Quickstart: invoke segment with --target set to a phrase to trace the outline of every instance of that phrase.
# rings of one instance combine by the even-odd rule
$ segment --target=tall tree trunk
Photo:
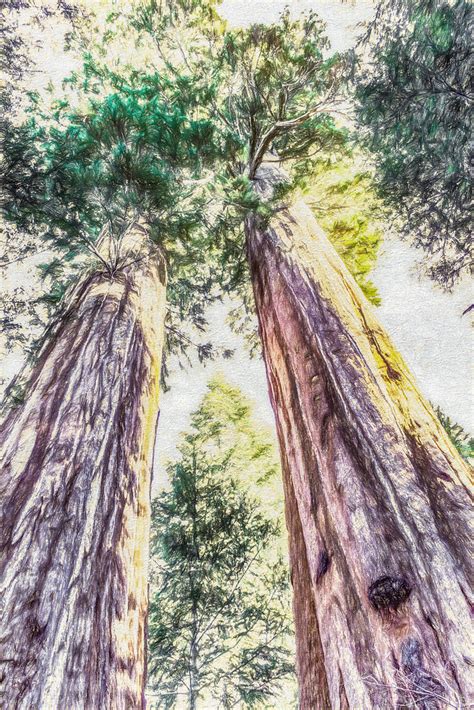
[[[195,613],[193,610],[193,627],[192,631],[193,635],[190,648],[190,658],[189,681],[189,710],[196,710],[197,706],[198,690],[198,684],[197,661],[198,656],[195,635],[196,637],[196,628]]]
[[[197,706],[198,692],[198,641],[198,626],[197,605],[195,593],[194,576],[194,571],[191,566],[189,573],[189,579],[192,598],[192,616],[189,667],[189,710],[196,710]],[[196,536],[197,512],[197,505],[198,499],[196,487],[196,478],[197,474],[196,463],[196,452],[193,446],[192,462],[193,470],[193,502],[192,515],[193,535],[192,535],[194,555],[195,559],[199,560],[199,554]]]
[[[378,710],[413,707],[427,709],[457,707],[471,699],[473,653],[468,599],[471,570],[471,503],[467,470],[401,358],[374,317],[373,311],[305,204],[301,200],[290,207],[283,206],[266,227],[253,215],[246,222],[247,245],[270,393],[277,424],[283,466],[297,637],[297,663],[301,693],[301,710],[322,709]],[[274,177],[268,169],[260,172],[259,190],[265,194]]]
[[[146,230],[136,223],[129,231],[122,249],[127,251],[129,261],[112,276],[97,272],[82,281],[52,340],[45,347],[29,381],[25,402],[10,414],[0,432],[2,459],[0,491],[2,503],[1,534],[1,664],[4,708],[34,710],[127,710],[144,707],[145,647],[150,476],[157,419],[160,370],[166,300],[166,268],[160,253],[146,254],[150,249]]]

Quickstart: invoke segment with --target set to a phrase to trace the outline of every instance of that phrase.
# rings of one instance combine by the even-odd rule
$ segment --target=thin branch
[[[7,261],[0,261],[0,268],[5,268],[11,265],[11,264],[31,258],[43,253],[50,251],[50,249],[42,249],[36,251],[32,253],[21,255],[17,257]]]
[[[105,267],[108,273],[112,275],[110,264],[104,259],[93,243],[89,239],[85,234],[79,235],[85,243],[88,248],[101,262]]]

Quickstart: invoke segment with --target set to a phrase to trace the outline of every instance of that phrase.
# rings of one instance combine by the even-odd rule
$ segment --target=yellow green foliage
[[[368,277],[376,262],[378,250],[382,240],[381,224],[377,221],[377,201],[370,187],[370,175],[363,169],[362,158],[357,156],[331,164],[329,162],[319,165],[314,177],[306,189],[306,200],[311,207],[319,223],[326,233],[368,299],[375,305],[379,305],[380,299],[375,286]]]
[[[231,386],[221,375],[216,375],[209,381],[207,391],[198,409],[192,416],[192,433],[185,438],[191,437],[200,449],[204,449],[213,456],[213,460],[226,458],[232,453],[233,468],[239,479],[253,497],[258,498],[266,514],[273,519],[283,520],[283,493],[278,452],[274,435],[253,416],[252,403],[238,388]],[[282,532],[282,539],[286,541],[286,532]]]

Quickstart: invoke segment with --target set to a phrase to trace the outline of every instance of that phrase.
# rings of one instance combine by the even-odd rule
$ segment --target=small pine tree
[[[159,707],[174,708],[182,696],[187,698],[187,707],[195,709],[200,698],[214,701],[220,707],[229,708],[238,703],[243,707],[263,707],[266,699],[278,692],[281,683],[293,677],[290,600],[287,567],[278,551],[280,540],[280,526],[265,513],[258,499],[243,491],[242,478],[244,462],[258,461],[269,470],[260,471],[263,479],[275,473],[267,447],[247,433],[247,447],[235,446],[245,433],[248,408],[239,392],[241,407],[235,410],[233,421],[228,412],[224,412],[224,425],[219,425],[217,412],[208,420],[204,415],[212,402],[217,402],[227,386],[223,383],[213,382],[209,392],[193,419],[193,429],[184,438],[179,461],[169,467],[170,489],[162,493],[153,503],[152,554],[153,575],[149,627],[149,672],[150,684]]]

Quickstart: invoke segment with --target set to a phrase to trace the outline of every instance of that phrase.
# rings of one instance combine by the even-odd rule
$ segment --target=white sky
[[[219,11],[232,25],[243,26],[258,22],[269,22],[277,20],[281,12],[288,7],[293,14],[297,15],[309,9],[316,10],[321,18],[327,23],[327,33],[334,51],[344,51],[352,46],[357,32],[357,24],[368,20],[372,16],[374,4],[371,0],[224,0]]]

